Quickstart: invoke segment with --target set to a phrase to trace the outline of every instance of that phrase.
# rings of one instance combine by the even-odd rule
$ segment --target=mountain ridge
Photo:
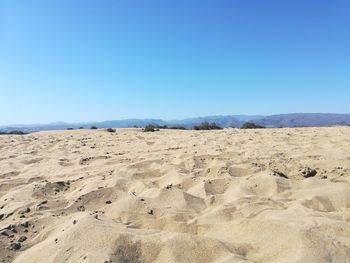
[[[92,126],[96,126],[100,128],[106,128],[111,127],[116,128],[143,127],[149,124],[158,125],[179,126],[183,126],[187,128],[192,128],[193,126],[205,121],[210,122],[214,122],[223,128],[230,127],[240,127],[245,122],[251,121],[267,127],[317,127],[341,125],[350,125],[350,114],[317,113],[288,113],[290,114],[260,115],[218,115],[198,117],[174,120],[167,120],[148,118],[150,119],[141,119],[135,118],[116,120],[71,123],[65,122],[56,122],[45,124],[21,124],[0,126],[0,131],[7,132],[18,130],[28,132],[51,130],[60,130],[70,128],[89,128]]]

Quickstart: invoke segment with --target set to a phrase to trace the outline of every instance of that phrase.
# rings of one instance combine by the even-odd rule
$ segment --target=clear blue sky
[[[27,1],[5,0],[0,2],[0,124],[23,123],[42,123],[58,121],[88,121],[140,117],[148,117],[168,119],[220,114],[265,114],[299,112],[317,112],[350,113],[350,1],[327,0],[274,0],[211,0],[135,1],[131,0],[81,1],[62,0],[52,1]]]

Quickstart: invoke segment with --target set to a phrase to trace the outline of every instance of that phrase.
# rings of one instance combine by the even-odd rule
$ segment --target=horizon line
[[[219,117],[223,117],[246,116],[257,116],[266,117],[280,115],[306,114],[321,114],[344,115],[350,115],[350,113],[343,113],[321,112],[291,112],[290,113],[286,113],[264,114],[225,114],[219,115],[221,114],[209,115],[203,115],[191,117],[166,119],[167,118],[154,118],[148,117],[144,118],[140,117],[122,118],[118,119],[108,119],[97,121],[98,120],[90,121],[74,121],[70,122],[66,121],[54,121],[50,122],[32,123],[27,123],[5,124],[0,124],[0,128],[8,127],[12,128],[16,126],[36,126],[43,125],[66,124],[71,124],[75,125],[82,124],[101,123],[111,121],[117,121],[140,120],[156,120],[168,122],[171,121],[181,121],[185,120],[202,118]]]

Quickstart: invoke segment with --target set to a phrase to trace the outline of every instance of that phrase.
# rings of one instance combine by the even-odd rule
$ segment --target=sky
[[[2,0],[0,4],[0,125],[13,124],[46,123],[60,121],[72,122],[97,121],[131,118],[153,118],[174,119],[207,115],[260,114],[265,115],[282,113],[309,112],[350,113],[350,1],[332,0],[263,0],[146,0],[106,0],[102,1],[80,0],[73,1],[67,0],[48,1]]]

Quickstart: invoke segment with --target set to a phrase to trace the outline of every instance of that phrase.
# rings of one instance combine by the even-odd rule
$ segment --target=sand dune
[[[330,128],[309,128],[249,130],[227,129],[219,131],[184,131],[164,130],[154,133],[145,133],[137,129],[121,129],[114,133],[109,133],[104,130],[86,130],[41,132],[23,136],[0,136],[0,261],[21,263],[58,262],[213,262],[350,262],[350,127],[334,127]]]

